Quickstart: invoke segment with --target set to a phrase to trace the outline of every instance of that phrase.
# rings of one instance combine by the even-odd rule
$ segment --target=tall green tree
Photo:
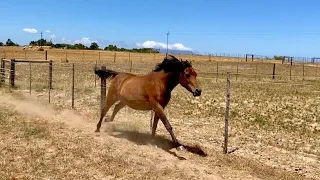
[[[0,42],[0,46],[4,46],[3,42]]]
[[[74,48],[77,49],[88,49],[86,46],[80,43],[76,44],[74,44]]]
[[[6,46],[19,46],[19,45],[15,43],[10,39],[9,38],[6,42]]]
[[[94,50],[95,50],[99,49],[99,45],[95,42],[92,42],[89,49]]]
[[[113,51],[117,51],[118,49],[116,45],[108,45],[108,46],[104,48],[104,50]]]

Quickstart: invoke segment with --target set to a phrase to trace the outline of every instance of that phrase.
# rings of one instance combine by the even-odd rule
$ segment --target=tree
[[[10,39],[9,38],[6,42],[6,46],[19,46],[19,45],[15,43]]]
[[[86,49],[88,48],[84,45],[80,43],[76,44],[74,46],[75,49]]]
[[[282,60],[283,58],[283,56],[274,56],[274,59],[277,60]]]
[[[0,46],[4,46],[3,42],[0,42]]]
[[[110,45],[106,47],[105,46],[104,50],[113,51],[117,51],[118,49],[116,45]]]
[[[32,41],[28,44],[31,46],[37,46],[37,42],[36,41]]]
[[[91,50],[95,50],[99,49],[99,45],[95,42],[92,42],[89,49]]]
[[[159,49],[146,48],[142,48],[138,49],[139,48],[128,49],[121,47],[123,48],[119,48],[115,45],[108,45],[108,46],[104,48],[104,50],[111,51],[115,51],[128,52],[149,53],[158,53],[160,52]]]

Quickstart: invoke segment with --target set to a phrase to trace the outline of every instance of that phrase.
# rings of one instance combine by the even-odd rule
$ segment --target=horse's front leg
[[[154,112],[155,112],[155,118],[157,115],[159,119],[160,118],[168,132],[170,133],[172,140],[175,146],[180,148],[181,145],[176,138],[174,134],[171,126],[164,112],[164,110],[162,106],[153,98],[150,98],[150,103]],[[156,124],[155,122],[153,123]],[[152,126],[155,127],[154,125]]]

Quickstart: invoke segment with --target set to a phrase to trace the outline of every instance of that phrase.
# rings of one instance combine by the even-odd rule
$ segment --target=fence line
[[[313,76],[309,74],[305,75],[306,69],[303,64],[303,70],[301,75],[292,75],[292,71],[290,71],[290,76],[283,74],[279,74],[276,67],[280,67],[285,65],[274,66],[276,65],[271,66],[273,71],[269,74],[264,74],[258,73],[258,67],[262,67],[262,64],[257,63],[253,64],[254,73],[239,72],[239,70],[249,64],[242,64],[237,62],[231,64],[236,65],[236,69],[230,67],[230,62],[217,62],[215,63],[210,63],[215,69],[216,67],[216,72],[210,72],[210,70],[201,72],[197,71],[199,75],[198,78],[205,80],[216,80],[216,82],[227,74],[230,74],[230,79],[234,74],[237,82],[240,78],[244,78],[243,82],[244,81],[250,83],[281,83],[276,80],[279,76],[281,81],[283,77],[290,77],[290,80],[297,78],[301,78],[302,80],[306,80],[311,78],[315,80],[319,80],[320,76]],[[37,71],[37,68],[31,68],[31,64],[34,62],[38,64],[49,63],[48,84],[48,98],[50,104],[51,100],[51,93],[53,73],[53,67],[55,67],[57,71],[68,71],[72,73],[70,77],[72,78],[71,87],[71,107],[74,108],[75,106],[75,73],[79,71],[92,71],[89,79],[92,78],[92,85],[94,81],[94,85],[89,88],[96,87],[97,76],[93,73],[93,69],[99,65],[97,60],[93,63],[63,63],[48,61],[49,60],[43,61],[23,60],[15,59],[13,62],[15,68],[15,63],[19,62],[23,63],[28,62],[29,64],[29,92],[31,95],[32,85],[32,75],[36,75],[38,73],[32,73],[32,71]],[[128,71],[138,75],[142,75],[150,71],[147,64],[143,69],[139,63],[137,64],[131,61],[125,63],[124,66],[112,63],[108,64],[108,63],[103,67],[113,68],[118,66],[124,69],[128,68]],[[1,66],[1,70],[2,76],[1,74],[2,80],[5,75],[4,70],[7,70],[4,63],[7,62],[11,62],[13,60],[3,59]],[[14,73],[10,73],[10,84],[14,83],[16,70],[9,71]],[[199,63],[200,66],[207,67],[208,63],[203,63]],[[289,78],[285,78],[286,83],[292,81],[288,81]],[[298,65],[289,65],[290,70],[292,66],[300,66]],[[66,83],[63,89],[65,90],[68,85]],[[266,81],[269,77],[271,81]],[[152,63],[153,67],[156,63]],[[21,70],[17,70],[17,72],[21,72]],[[80,74],[76,76],[79,76],[83,73],[78,73]],[[254,78],[254,81],[249,80]],[[319,68],[315,66],[316,70]],[[66,80],[60,80],[63,81],[68,81]],[[12,68],[12,63],[10,65]],[[228,71],[227,73],[223,71]],[[257,80],[259,76],[259,80]],[[101,103],[101,107],[103,106]]]
[[[69,49],[50,49],[43,51],[25,50],[21,48],[18,48],[10,50],[3,48],[0,57],[9,58],[28,59],[51,59],[55,61],[63,61],[67,62],[71,61],[82,60],[83,61],[93,59],[105,60],[109,60],[115,62],[122,59],[127,59],[135,61],[142,61],[146,59],[153,60],[158,60],[163,57],[163,53],[145,53],[135,52],[115,51],[93,50]],[[316,57],[306,57],[280,56],[270,56],[254,54],[239,54],[217,53],[195,53],[191,54],[185,53],[178,53],[172,52],[170,53],[187,58],[189,60],[202,60],[211,61],[216,59],[221,60],[224,58],[235,61],[239,59],[246,62],[253,61],[262,61],[260,62],[274,61],[275,60],[283,64],[286,62],[291,63],[310,63],[314,64],[316,63],[320,63],[320,58]]]

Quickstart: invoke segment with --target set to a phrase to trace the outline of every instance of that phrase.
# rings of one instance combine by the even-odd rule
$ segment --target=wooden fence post
[[[49,79],[49,89],[52,89],[52,79],[53,71],[52,73],[53,69],[53,65],[52,60],[50,60],[49,65],[49,73],[48,71],[49,75],[48,79],[49,77],[48,81]]]
[[[74,109],[74,93],[75,87],[74,89],[75,85],[75,73],[74,62],[72,65],[72,109]]]
[[[96,79],[97,81],[96,75],[94,75],[95,83],[95,89],[96,87]],[[95,63],[95,71],[97,68],[97,60]],[[100,51],[99,53],[99,61],[100,59]]]
[[[273,65],[273,79],[275,79],[275,62]]]
[[[129,51],[129,63],[131,60],[131,55]]]
[[[106,79],[102,77],[101,80],[101,98],[100,107],[101,113],[105,105],[106,101]],[[101,66],[101,70],[106,70],[106,66]]]
[[[303,81],[304,79],[304,73],[305,75],[304,71],[305,67],[304,69],[304,62],[303,65],[303,73],[302,71]]]
[[[11,59],[11,63],[10,74],[10,87],[12,87],[13,88],[15,84],[15,59]]]
[[[1,80],[1,85],[2,83],[5,84],[5,62],[3,58],[1,58],[1,69],[0,70],[1,78],[0,82]]]
[[[230,74],[228,71],[227,76],[227,87],[226,104],[226,108],[225,121],[225,125],[224,142],[224,153],[226,154],[228,151],[228,134],[229,118],[229,114],[230,98]]]
[[[239,70],[238,65],[239,67],[239,58],[237,64],[237,69],[236,80],[237,82]]]
[[[46,49],[45,54],[45,60],[48,60],[47,51]]]
[[[29,93],[31,96],[31,92],[32,80],[32,74],[31,61],[29,61]]]
[[[290,79],[291,81],[292,71],[292,63],[290,66]]]

